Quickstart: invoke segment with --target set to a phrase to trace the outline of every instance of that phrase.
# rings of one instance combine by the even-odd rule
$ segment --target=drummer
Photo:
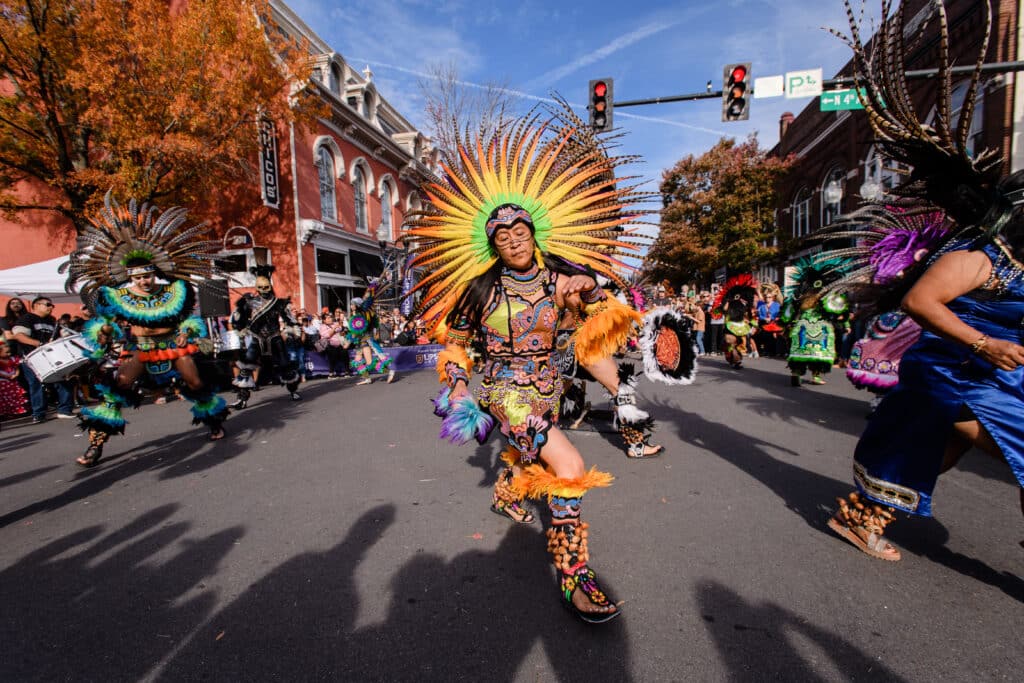
[[[39,347],[52,341],[59,336],[57,322],[52,313],[54,305],[50,297],[40,296],[32,300],[30,312],[24,314],[16,321],[12,329],[13,339],[19,347],[18,353],[24,357]],[[27,363],[22,365],[25,378],[28,384],[30,400],[32,408],[32,425],[41,423],[46,419],[47,403],[46,391],[41,380]],[[58,398],[57,417],[63,419],[73,419],[74,397],[71,381],[62,380],[50,384],[55,388]]]

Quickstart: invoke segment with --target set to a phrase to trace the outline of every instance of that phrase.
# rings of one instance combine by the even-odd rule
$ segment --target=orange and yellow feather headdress
[[[634,232],[647,211],[636,207],[650,196],[637,190],[634,177],[616,178],[615,169],[637,158],[630,156],[609,156],[607,142],[598,139],[565,102],[544,112],[535,111],[493,133],[459,136],[455,163],[443,164],[444,179],[429,183],[420,188],[427,200],[423,209],[406,222],[415,245],[411,266],[426,274],[409,293],[424,292],[416,313],[434,327],[444,319],[467,284],[488,270],[498,259],[488,239],[486,224],[493,209],[504,204],[515,204],[528,211],[533,221],[538,263],[548,253],[592,269],[621,285],[632,268],[618,258],[636,252],[647,238]]]

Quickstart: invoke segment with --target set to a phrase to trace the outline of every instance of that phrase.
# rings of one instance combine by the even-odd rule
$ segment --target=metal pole
[[[613,103],[613,107],[625,107],[674,102],[710,99],[721,99],[723,92],[719,91],[691,93],[662,97],[622,101]],[[1024,71],[1024,61],[1015,61],[984,64],[980,68],[981,73],[1003,73]],[[905,77],[910,80],[929,79],[935,77],[940,73],[938,68],[929,69],[911,70],[905,72]],[[827,88],[846,85],[852,85],[856,82],[852,76],[842,76],[822,81],[823,88]],[[949,69],[950,76],[956,76],[971,74],[975,71],[975,66],[962,66]],[[750,89],[750,95],[753,96],[754,90]]]

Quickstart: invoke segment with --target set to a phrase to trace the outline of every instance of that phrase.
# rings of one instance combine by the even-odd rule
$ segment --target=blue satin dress
[[[930,516],[933,490],[938,477],[953,424],[966,408],[983,424],[1002,452],[1020,485],[1024,488],[1024,366],[1005,372],[978,357],[967,347],[946,340],[925,330],[919,341],[908,350],[901,361],[898,385],[882,400],[856,447],[854,463],[854,478],[859,491],[874,501],[916,514]],[[991,338],[1024,344],[1024,280],[1019,273],[998,294],[978,289],[946,304],[964,322]],[[993,243],[982,248],[996,268],[1009,260]]]

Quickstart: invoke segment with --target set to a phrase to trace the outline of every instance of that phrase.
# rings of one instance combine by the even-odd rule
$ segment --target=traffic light
[[[613,123],[613,78],[606,78],[589,81],[589,106],[588,104],[590,126],[595,133],[603,133],[611,130]]]
[[[751,63],[727,64],[723,70],[722,107],[722,122],[749,120],[749,112],[748,93],[751,74]]]

